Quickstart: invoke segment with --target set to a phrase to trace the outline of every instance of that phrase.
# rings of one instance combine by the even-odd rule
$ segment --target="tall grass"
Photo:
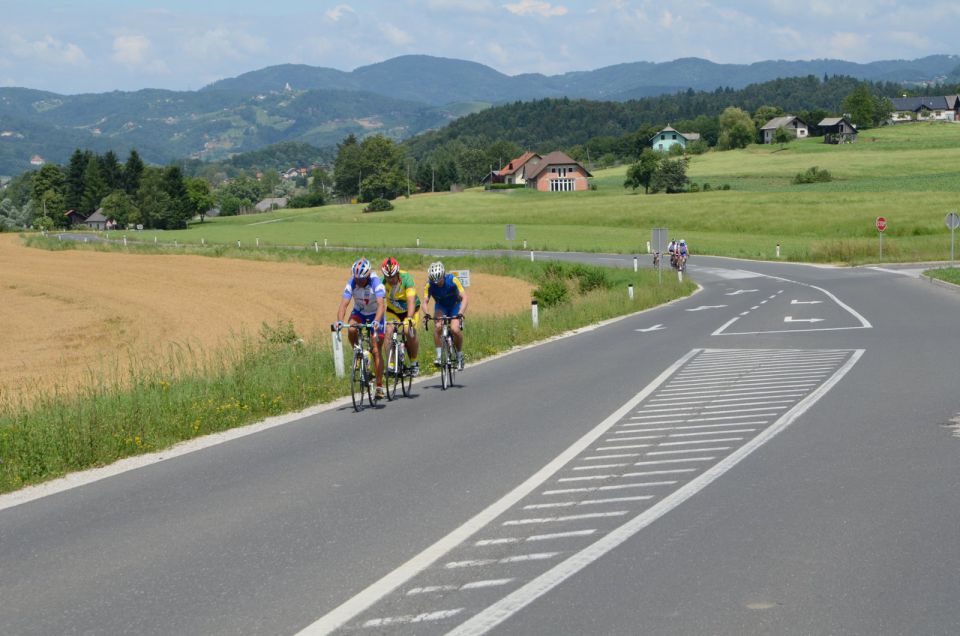
[[[181,441],[260,420],[267,416],[290,412],[344,395],[349,391],[347,380],[335,377],[329,334],[314,334],[302,340],[293,333],[289,322],[280,321],[275,325],[264,325],[258,337],[238,335],[230,345],[208,353],[186,345],[172,346],[161,361],[135,359],[129,364],[112,366],[125,372],[91,371],[89,384],[77,392],[47,391],[30,403],[0,403],[0,493],[79,470],[103,465],[128,456],[159,450]],[[654,271],[611,270],[572,264],[538,263],[518,260],[458,258],[458,266],[495,274],[513,276],[534,281],[557,280],[570,287],[569,299],[540,311],[539,328],[534,330],[529,312],[496,317],[469,316],[464,347],[468,360],[476,360],[514,347],[611,317],[643,309],[691,293],[693,285],[668,276],[658,285]],[[263,250],[256,258],[306,258],[348,262],[356,255],[301,253]],[[433,347],[423,346],[420,354],[424,369],[432,359]],[[628,300],[627,284],[634,284],[635,300]],[[78,245],[82,249],[93,249],[92,244]]]

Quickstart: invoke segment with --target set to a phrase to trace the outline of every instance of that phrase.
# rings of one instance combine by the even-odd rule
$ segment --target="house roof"
[[[914,97],[892,98],[891,102],[895,111],[900,111],[917,112],[925,108],[929,110],[943,110],[948,108],[947,97],[943,96],[923,96],[921,97]]]
[[[845,117],[835,117],[831,118],[825,118],[819,122],[818,126],[823,127],[835,126],[844,121],[850,125],[850,126],[855,128],[852,123]]]
[[[529,151],[527,151],[520,156],[508,162],[507,166],[497,172],[502,176],[513,174],[522,168],[531,158],[541,156],[536,153]]]
[[[554,151],[542,157],[542,159],[536,167],[534,173],[526,175],[527,179],[534,179],[546,170],[552,165],[576,165],[589,177],[594,176],[579,163],[561,151]]]
[[[681,136],[688,141],[694,141],[700,139],[700,133],[685,133],[678,131],[669,125],[657,132],[654,136],[649,139],[649,141],[653,141],[659,135],[663,133],[675,133]]]
[[[105,222],[109,219],[103,214],[103,208],[99,208],[92,214],[86,219],[86,222]]]
[[[794,120],[801,124],[806,125],[806,123],[802,120],[795,116],[789,115],[773,118],[764,125],[760,130],[773,130],[790,125]]]

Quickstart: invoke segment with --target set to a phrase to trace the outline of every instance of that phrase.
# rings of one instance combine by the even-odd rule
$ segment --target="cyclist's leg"
[[[458,352],[462,351],[463,336],[460,328],[460,324],[459,320],[452,320],[450,326],[451,334],[453,338],[454,344]],[[454,306],[449,308],[450,312],[448,315],[453,316],[458,316],[460,311],[461,304],[458,303]]]
[[[414,313],[412,325],[405,327],[406,331],[406,346],[410,361],[414,363],[417,359],[419,346],[416,327],[419,323],[420,319],[420,312],[418,311]]]
[[[356,346],[358,344],[359,332],[356,325],[365,323],[364,317],[360,314],[356,312],[352,312],[348,319],[348,323],[349,327],[348,332],[348,338],[352,346]]]
[[[374,365],[376,380],[376,385],[378,388],[378,392],[382,389],[383,373],[383,366],[382,351],[384,328],[384,321],[382,318],[378,325],[378,329],[377,336],[373,338],[371,342],[374,361]],[[371,316],[368,322],[373,322],[373,316]]]
[[[435,365],[440,359],[440,354],[442,346],[441,337],[443,321],[440,319],[447,315],[445,308],[438,303],[435,306],[434,316],[435,320],[434,339],[436,353],[435,358]]]

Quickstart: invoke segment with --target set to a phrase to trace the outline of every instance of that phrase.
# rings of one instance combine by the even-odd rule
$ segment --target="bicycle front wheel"
[[[400,381],[403,395],[406,397],[410,397],[413,380],[413,372],[411,367],[406,364],[406,351],[401,350],[400,360],[401,362]]]
[[[452,387],[454,384],[455,375],[458,367],[458,359],[456,350],[451,339],[448,339],[446,348],[447,350],[447,363],[445,371],[447,376],[447,385]]]
[[[358,412],[363,408],[363,393],[366,382],[364,376],[365,371],[361,353],[355,353],[352,361],[351,378],[351,396],[354,409]]]
[[[389,349],[387,362],[386,383],[386,393],[389,400],[394,400],[397,396],[398,385],[402,380],[402,357],[400,353],[400,347],[399,343],[395,343]]]

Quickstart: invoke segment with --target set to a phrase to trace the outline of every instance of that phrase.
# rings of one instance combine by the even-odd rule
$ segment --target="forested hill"
[[[621,102],[560,99],[546,99],[498,106],[458,119],[442,129],[415,136],[404,143],[411,155],[419,159],[429,156],[435,149],[456,140],[468,145],[483,146],[499,140],[512,142],[525,149],[541,152],[570,148],[599,137],[622,137],[650,127],[657,128],[700,117],[715,118],[727,107],[734,106],[752,113],[762,106],[774,106],[798,116],[838,113],[843,100],[862,81],[851,77],[831,77],[826,80],[813,76],[780,79],[751,85],[739,90],[727,88],[698,92],[691,90],[678,93]],[[893,83],[870,83],[872,92],[884,96],[895,97],[903,87]]]

